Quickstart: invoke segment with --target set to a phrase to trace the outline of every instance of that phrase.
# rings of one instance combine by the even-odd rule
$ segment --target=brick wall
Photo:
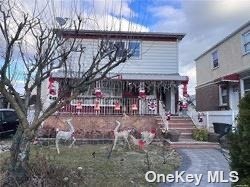
[[[196,89],[196,107],[197,111],[211,111],[218,110],[219,102],[219,87],[217,84],[213,84],[211,85],[210,85],[199,88]]]

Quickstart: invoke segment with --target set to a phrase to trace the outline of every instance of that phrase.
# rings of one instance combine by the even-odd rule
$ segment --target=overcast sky
[[[112,25],[113,29],[118,29],[127,30],[132,28],[139,31],[147,31],[170,32],[186,33],[186,35],[180,44],[179,60],[180,62],[180,74],[189,76],[190,80],[189,87],[189,93],[194,95],[196,80],[194,59],[200,55],[204,51],[219,41],[245,23],[250,19],[250,0],[77,0],[74,5],[71,0],[50,0],[50,9],[45,18],[48,21],[52,20],[51,17],[59,16],[64,17],[74,17],[72,8],[82,13],[83,16],[88,17],[86,27],[92,26],[94,28],[108,29]],[[33,10],[35,1],[31,0],[20,0],[27,11]],[[41,0],[36,8],[44,7],[46,3]],[[95,18],[93,23],[93,18]]]

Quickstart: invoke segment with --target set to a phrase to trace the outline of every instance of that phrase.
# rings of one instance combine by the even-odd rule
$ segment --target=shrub
[[[197,128],[192,131],[192,135],[193,139],[197,140],[198,141],[207,141],[208,139],[208,131],[205,129],[203,128],[199,129]]]
[[[230,139],[230,143],[231,169],[238,172],[239,178],[239,184],[250,184],[250,169],[249,171],[250,165],[250,113],[250,94],[248,94],[243,98],[242,98],[239,105],[239,109],[238,124],[236,132],[231,134]]]

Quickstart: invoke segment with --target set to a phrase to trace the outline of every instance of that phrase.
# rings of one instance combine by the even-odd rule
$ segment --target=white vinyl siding
[[[141,41],[140,58],[133,57],[126,62],[113,69],[112,72],[117,73],[141,73],[170,74],[174,74],[178,73],[177,50],[177,42],[152,41]],[[97,45],[97,41],[89,40],[83,40],[83,43],[86,47],[85,52],[82,59],[81,64],[84,68],[86,70],[90,64],[91,61],[96,53]],[[78,56],[74,54],[72,57],[72,67],[73,65],[75,70],[78,66],[76,60]],[[106,63],[108,59],[105,61],[104,59],[103,63]]]

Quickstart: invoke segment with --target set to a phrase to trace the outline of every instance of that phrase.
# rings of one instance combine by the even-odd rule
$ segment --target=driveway
[[[228,174],[230,171],[228,162],[220,151],[215,149],[181,149],[177,150],[183,158],[182,163],[179,169],[178,170],[179,172],[184,171],[186,171],[186,174],[202,174],[201,183],[197,186],[208,187],[230,187],[232,183],[208,183],[208,171],[223,171],[225,176],[224,180],[225,179],[228,179]],[[160,185],[160,187],[193,187],[195,186],[195,182],[191,183],[180,182],[178,183],[165,183]]]

